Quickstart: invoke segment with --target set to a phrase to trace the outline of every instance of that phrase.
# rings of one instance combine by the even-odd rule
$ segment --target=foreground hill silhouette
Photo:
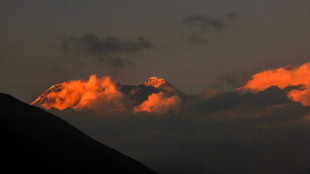
[[[25,173],[29,172],[42,173],[116,173],[141,173],[145,174],[154,172],[142,164],[98,142],[91,138],[61,119],[39,108],[28,105],[14,98],[9,95],[0,93],[0,134],[1,138],[0,153],[0,173]]]

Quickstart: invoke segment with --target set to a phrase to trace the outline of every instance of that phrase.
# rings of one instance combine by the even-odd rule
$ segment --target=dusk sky
[[[152,75],[165,78],[172,84],[187,94],[196,94],[210,89],[231,90],[245,82],[252,74],[266,69],[275,68],[287,65],[299,65],[308,61],[310,54],[310,32],[309,13],[310,2],[306,0],[293,1],[289,0],[274,1],[266,0],[259,1],[199,0],[168,0],[135,0],[121,1],[117,0],[109,1],[102,0],[86,1],[79,0],[57,1],[0,1],[0,32],[1,36],[0,45],[0,91],[9,93],[26,102],[30,102],[49,87],[54,84],[73,79],[88,79],[90,74],[103,75],[111,75],[119,82],[123,84],[139,84]],[[136,48],[126,49],[126,44]]]
[[[40,107],[60,117],[93,138],[139,161],[158,172],[166,174],[185,173],[309,173],[310,151],[310,31],[310,0],[304,0],[157,0],[66,0],[37,0],[29,1],[1,0],[0,5],[0,92],[9,94],[29,104]]]

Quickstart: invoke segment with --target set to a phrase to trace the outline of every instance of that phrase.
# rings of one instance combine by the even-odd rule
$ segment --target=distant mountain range
[[[0,169],[0,173],[118,173],[137,173],[141,174],[156,173],[142,164],[119,152],[96,141],[61,119],[37,107],[31,106],[20,101],[14,98],[9,95],[0,93],[0,134],[1,138]]]
[[[122,93],[135,101],[136,105],[137,105],[148,99],[148,96],[154,93],[157,93],[162,92],[166,95],[169,96],[176,95],[184,99],[187,97],[184,93],[173,86],[168,82],[165,79],[156,77],[149,77],[144,83],[136,85],[123,85],[119,83],[117,85],[118,90]],[[60,92],[64,89],[63,88],[62,84],[57,84],[52,86],[32,102],[31,105],[40,106],[44,105],[46,102],[50,102],[47,96],[52,92],[56,92],[56,93]]]

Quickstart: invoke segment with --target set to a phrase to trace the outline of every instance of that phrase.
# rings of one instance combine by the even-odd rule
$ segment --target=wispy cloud
[[[206,40],[204,37],[203,37],[199,35],[194,35],[192,36],[187,38],[186,43],[189,45],[203,45],[208,44],[207,38]]]
[[[219,19],[214,17],[201,15],[193,15],[195,16],[190,16],[182,20],[182,23],[189,26],[201,28],[199,29],[204,30],[212,28],[217,30],[222,29],[223,25],[223,22]]]

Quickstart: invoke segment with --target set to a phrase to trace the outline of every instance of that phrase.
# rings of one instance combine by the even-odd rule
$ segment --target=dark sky
[[[108,1],[102,0],[85,1],[77,0],[62,1],[58,0],[34,1],[11,1],[2,0],[0,4],[0,85],[1,92],[9,93],[27,102],[31,101],[39,94],[53,84],[73,79],[87,78],[90,74],[105,75],[112,75],[121,83],[133,84],[140,83],[150,76],[162,76],[189,95],[209,89],[218,88],[224,90],[230,90],[237,86],[255,72],[288,64],[295,65],[306,62],[310,54],[309,43],[310,16],[309,12],[310,2],[306,0],[293,1],[289,0],[276,1],[272,0],[253,1],[207,0],[171,0],[167,1],[161,0],[132,0],[127,1],[119,0]],[[92,35],[95,41],[86,37]]]

